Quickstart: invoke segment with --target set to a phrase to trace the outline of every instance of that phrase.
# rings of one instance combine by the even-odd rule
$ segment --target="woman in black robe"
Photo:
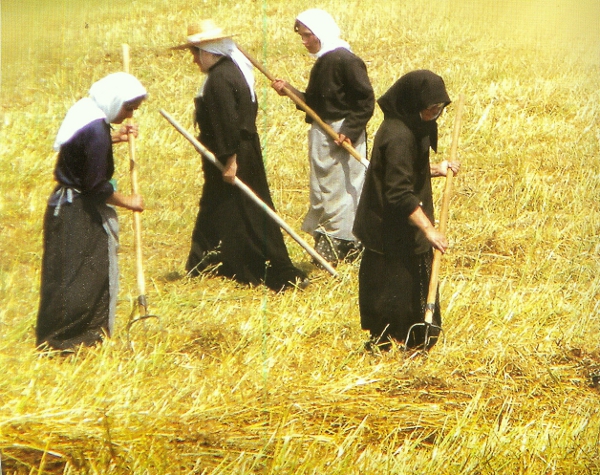
[[[406,341],[408,331],[412,324],[423,322],[434,248],[445,252],[448,246],[446,237],[434,227],[434,212],[431,181],[431,176],[446,176],[449,166],[456,174],[459,163],[444,161],[438,164],[430,164],[430,148],[437,152],[437,125],[436,120],[450,101],[442,78],[428,70],[419,70],[404,75],[377,101],[384,114],[384,119],[376,134],[371,162],[361,196],[353,230],[365,247],[359,271],[359,303],[362,328],[370,331],[372,340],[389,349],[390,338],[411,347],[423,346],[424,334],[422,326],[411,332],[410,341]],[[441,327],[441,316],[438,302],[433,315],[433,324]],[[430,334],[437,336],[434,327]]]
[[[143,201],[140,195],[125,196],[116,191],[111,179],[114,171],[112,144],[127,140],[127,134],[131,132],[137,135],[136,127],[125,126],[111,135],[111,123],[118,124],[131,117],[146,96],[146,90],[135,77],[125,73],[114,73],[94,83],[89,91],[90,96],[79,101],[69,110],[58,132],[54,147],[59,152],[54,174],[58,184],[49,199],[44,219],[44,244],[41,281],[41,295],[36,327],[37,344],[60,350],[70,350],[79,345],[93,345],[112,333],[114,323],[118,285],[117,251],[118,243],[118,226],[116,213],[112,205],[135,211],[143,211]]]
[[[195,99],[195,117],[200,129],[200,140],[224,166],[223,173],[203,157],[204,184],[186,268],[191,276],[197,275],[207,269],[216,269],[217,273],[250,285],[264,284],[276,291],[298,285],[307,286],[306,275],[291,263],[279,226],[237,187],[232,186],[236,176],[253,190],[269,207],[274,208],[269,189],[255,122],[258,108],[254,92],[252,67],[241,54],[229,36],[223,33],[208,19],[195,30],[190,26],[188,42],[180,47],[189,48],[194,57],[194,61],[207,76],[199,94]]]

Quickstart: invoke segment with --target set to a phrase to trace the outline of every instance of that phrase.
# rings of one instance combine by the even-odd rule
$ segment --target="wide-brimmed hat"
[[[187,42],[183,44],[170,48],[174,50],[184,49],[204,43],[232,37],[234,35],[230,34],[224,33],[222,29],[216,26],[216,25],[212,19],[207,19],[197,23],[191,24],[188,26],[187,37]]]

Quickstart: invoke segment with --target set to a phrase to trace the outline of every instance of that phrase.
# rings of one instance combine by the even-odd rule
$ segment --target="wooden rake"
[[[128,342],[131,348],[131,342],[129,337],[131,326],[136,322],[150,318],[159,318],[158,316],[148,314],[148,308],[143,263],[141,233],[141,212],[133,211],[133,222],[136,258],[136,271],[138,290],[137,306],[138,304],[139,317],[133,319],[134,309],[126,328]],[[128,137],[130,164],[131,194],[138,194],[139,186],[138,188],[136,153],[136,143],[135,136],[129,132]],[[126,44],[122,44],[124,72],[129,73],[130,63],[129,46]],[[133,125],[133,120],[128,118],[128,125]]]
[[[439,279],[439,274],[442,252],[435,248],[425,310],[424,321],[419,323],[414,324],[409,328],[405,342],[405,349],[408,349],[408,343],[412,334],[419,328],[424,327],[424,332],[423,349],[427,350],[433,346],[432,337],[436,339],[443,334],[443,330],[440,326],[433,323],[433,316],[437,300],[437,295]],[[446,235],[449,208],[454,172],[448,168],[445,184],[440,215],[439,230],[442,234]],[[450,155],[450,161],[455,161],[457,156],[458,140],[460,132],[462,118],[464,98],[462,93],[459,98],[454,124]],[[437,334],[432,336],[432,330]]]
[[[286,87],[282,88],[286,95],[297,105],[309,115],[329,136],[335,140],[339,140],[339,134],[328,124],[321,119],[315,111],[311,108],[297,95],[293,91]],[[251,55],[238,45],[237,46],[239,51],[262,73],[272,82],[277,79],[260,63]],[[341,146],[347,151],[365,167],[365,169],[369,167],[369,161],[364,158],[360,154],[352,145],[347,142],[342,142]]]
[[[255,194],[253,190],[236,176],[233,184],[239,189],[256,204],[274,221],[282,228],[302,247],[306,250],[308,254],[312,257],[326,270],[335,278],[338,274],[328,261],[319,254],[288,225],[280,216]],[[223,166],[210,151],[191,134],[187,131],[168,113],[164,110],[160,108],[159,112],[173,127],[191,143],[197,151],[221,171],[223,170]]]

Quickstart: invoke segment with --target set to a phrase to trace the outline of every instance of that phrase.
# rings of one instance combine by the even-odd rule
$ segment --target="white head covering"
[[[324,54],[340,47],[350,50],[350,45],[339,37],[341,33],[339,28],[332,16],[324,10],[315,8],[304,11],[297,16],[296,20],[303,24],[320,40],[321,48],[314,56],[318,58]]]
[[[248,84],[253,102],[255,101],[255,93],[254,88],[255,80],[253,66],[249,60],[239,50],[231,38],[224,38],[218,40],[206,42],[197,45],[198,48],[209,53],[226,56],[229,56],[238,67],[242,73],[247,84]],[[201,96],[203,92],[204,83],[199,94]]]
[[[106,123],[110,123],[116,119],[124,103],[146,96],[147,92],[138,79],[128,73],[118,72],[109,75],[94,83],[89,90],[89,97],[81,99],[69,109],[59,129],[53,148],[58,151],[62,145],[72,138],[75,133],[94,120],[104,119]]]

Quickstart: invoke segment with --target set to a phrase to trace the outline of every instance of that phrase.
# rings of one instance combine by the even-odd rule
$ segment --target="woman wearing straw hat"
[[[370,331],[372,341],[381,342],[383,348],[390,348],[389,338],[413,347],[422,345],[424,336],[416,332],[411,335],[411,341],[405,341],[410,326],[422,321],[425,311],[434,247],[444,253],[448,245],[446,237],[434,227],[434,213],[431,176],[446,176],[449,167],[457,174],[460,163],[446,161],[430,165],[429,149],[437,150],[437,119],[450,101],[442,78],[430,71],[420,70],[405,74],[377,101],[385,116],[375,136],[373,154],[356,215],[354,231],[365,247],[359,271],[359,303],[362,328]],[[433,319],[436,326],[441,327],[440,304],[436,304]]]
[[[299,284],[307,285],[305,274],[294,266],[289,257],[280,228],[232,183],[236,176],[247,185],[266,203],[273,208],[255,122],[258,109],[254,88],[253,67],[236,47],[230,35],[226,34],[210,20],[189,27],[187,42],[173,49],[190,49],[195,62],[206,77],[195,99],[195,117],[200,129],[200,140],[224,166],[223,172],[203,158],[204,183],[186,269],[193,276],[215,266],[217,273],[251,285],[262,283],[277,291]]]
[[[138,133],[134,127],[124,126],[111,136],[110,124],[120,124],[131,116],[146,97],[146,90],[135,77],[123,72],[109,75],[93,84],[88,97],[80,100],[70,108],[58,132],[54,146],[58,153],[54,176],[58,183],[49,200],[44,219],[44,250],[42,263],[41,296],[36,328],[37,344],[60,350],[69,350],[80,345],[93,345],[112,333],[115,315],[118,284],[117,254],[118,238],[117,214],[111,204],[135,211],[143,211],[143,201],[140,195],[125,196],[116,191],[111,179],[114,171],[112,143],[126,141],[128,132]]]
[[[284,95],[284,87],[289,88],[339,134],[339,140],[335,141],[307,116],[306,121],[312,124],[308,137],[310,164],[310,207],[301,228],[315,237],[315,249],[334,265],[347,257],[356,256],[359,246],[352,232],[352,226],[365,174],[364,166],[353,158],[340,144],[347,140],[364,158],[366,154],[366,125],[373,113],[375,102],[373,91],[364,62],[350,50],[348,43],[340,38],[340,29],[329,13],[320,9],[309,9],[299,14],[295,22],[294,29],[300,36],[308,52],[317,59],[311,71],[308,86],[304,94],[280,79],[273,82],[273,87],[280,95]]]

